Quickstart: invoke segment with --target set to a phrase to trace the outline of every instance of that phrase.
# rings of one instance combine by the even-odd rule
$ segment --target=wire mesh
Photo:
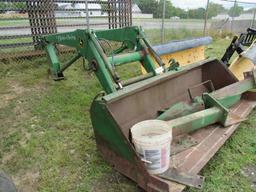
[[[223,32],[228,32],[238,34],[245,32],[247,28],[255,28],[256,26],[255,18],[256,12],[256,2],[250,1],[230,0],[222,0],[222,1],[229,9],[222,13],[220,13],[216,16],[212,18],[212,20],[210,30],[214,31]]]
[[[130,26],[132,22],[131,11],[131,0],[53,0],[0,0],[0,60],[16,59],[20,60],[25,58],[43,55],[45,53],[41,50],[40,43],[40,39],[43,35],[52,34],[59,32],[71,31],[77,29],[84,29],[91,28],[95,29],[116,28],[127,26]],[[59,52],[68,51],[64,49]]]

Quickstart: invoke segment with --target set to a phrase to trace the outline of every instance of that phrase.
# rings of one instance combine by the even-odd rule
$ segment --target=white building
[[[237,20],[252,20],[253,18],[253,13],[244,13],[242,14],[238,17],[234,18]]]
[[[78,3],[74,4],[68,3],[59,3],[58,6],[61,9],[69,10],[69,9],[73,11],[55,11],[55,16],[58,17],[71,17],[69,16],[78,17],[85,17],[86,15],[86,7],[85,3]],[[107,14],[103,12],[100,4],[88,4],[89,16],[106,16]]]
[[[237,17],[234,17],[235,20],[252,20],[253,18],[253,13],[244,13],[239,16]],[[232,20],[232,16],[231,18],[227,13],[222,13],[224,14],[220,14],[215,17],[211,18],[214,20]]]
[[[224,20],[231,19],[231,17],[226,13],[223,13],[219,14],[216,16],[211,18],[214,20]]]
[[[132,17],[136,19],[136,18],[140,19],[138,18],[153,18],[153,14],[146,14],[142,13],[142,12],[138,5],[134,3],[132,6]]]
[[[180,20],[180,17],[176,16],[173,16],[169,18],[172,20]]]
[[[132,13],[142,13],[142,12],[138,5],[137,4],[133,4],[132,7]]]

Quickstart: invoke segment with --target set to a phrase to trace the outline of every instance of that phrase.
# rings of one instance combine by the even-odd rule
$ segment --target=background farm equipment
[[[228,66],[232,73],[240,80],[244,79],[244,72],[248,72],[249,71],[253,68],[256,63],[256,48],[255,44],[256,36],[256,30],[254,29],[248,28],[246,33],[242,33],[239,37],[237,36],[234,37],[230,45],[227,49],[221,60],[222,60],[224,64]],[[231,59],[233,55],[234,57],[234,53],[236,53],[239,55],[232,61]]]
[[[101,31],[83,30],[47,36],[42,39],[43,44],[48,54],[51,65],[51,71],[56,81],[64,78],[63,72],[73,63],[81,57],[87,60],[90,68],[96,75],[105,91],[96,96],[91,106],[90,114],[98,148],[101,154],[114,168],[134,181],[141,187],[148,191],[181,191],[187,186],[202,188],[204,177],[197,175],[199,172],[230,136],[255,106],[255,96],[253,92],[247,92],[255,87],[256,70],[248,70],[244,80],[239,81],[221,61],[214,59],[195,58],[188,62],[177,61],[168,55],[173,53],[162,45],[155,49],[150,44],[146,38],[142,29],[137,27],[127,27],[125,28]],[[170,169],[159,175],[149,174],[143,161],[136,151],[131,140],[130,128],[140,121],[156,119],[166,122],[172,131],[173,137]],[[144,69],[144,74],[124,81],[116,72],[116,66],[138,61]],[[69,46],[76,49],[76,55],[64,64],[60,64],[55,48],[56,44]],[[196,40],[191,40],[189,45],[182,44],[184,47],[178,51],[199,47],[209,43],[210,38],[200,39],[199,44],[195,44]],[[112,49],[111,41],[117,42],[122,45],[116,49]],[[103,48],[101,42],[105,42],[109,46],[110,52]],[[186,58],[192,58],[189,54]]]

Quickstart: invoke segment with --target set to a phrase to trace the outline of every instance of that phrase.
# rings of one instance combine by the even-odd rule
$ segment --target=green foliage
[[[112,8],[110,5],[103,3],[101,5],[101,12],[105,12],[110,11],[109,9],[114,9],[114,7]],[[101,0],[101,1],[102,1],[103,0]]]
[[[5,13],[6,11],[5,10],[7,7],[7,3],[3,2],[0,2],[0,13]]]
[[[205,16],[205,9],[203,8],[197,8],[199,9],[194,9],[188,10],[188,16],[189,18],[198,19],[203,19]]]
[[[143,13],[153,14],[152,13],[155,15],[157,13],[158,3],[156,0],[135,0],[135,1],[141,10],[142,12]]]
[[[174,16],[174,10],[175,8],[170,1],[166,1],[165,17],[166,18],[171,18],[169,17]],[[154,15],[155,18],[162,18],[163,16],[163,10],[164,0],[160,0],[158,4],[156,13]]]
[[[174,7],[173,14],[172,16],[177,16],[183,19],[188,18],[188,13],[184,10],[183,9]]]
[[[24,2],[0,2],[0,13],[5,13],[7,9],[8,10],[11,10],[16,11],[14,10],[19,10],[20,13],[22,13],[26,12],[26,3]]]
[[[175,7],[172,5],[171,1],[167,0],[166,1],[166,9],[165,18],[169,18],[175,16],[177,16],[181,18],[202,19],[205,17],[205,8],[201,8],[193,9],[186,11],[183,9]],[[156,0],[135,0],[135,2],[140,8],[143,14],[144,13],[148,13],[153,14],[154,18],[160,18],[162,17],[163,7],[163,0],[158,1]],[[208,12],[208,18],[211,18],[218,15],[220,13],[225,11],[225,9],[222,5],[210,2]]]
[[[135,3],[138,5],[142,12],[143,13],[153,14],[154,18],[162,18],[163,8],[163,0],[158,1],[156,0],[135,0]],[[186,12],[182,9],[174,7],[171,2],[167,0],[166,3],[166,7],[165,18],[169,18],[172,16],[178,16],[182,18],[185,18],[186,16]]]
[[[210,2],[212,3],[209,3],[208,14],[208,18],[211,18],[216,16],[220,13],[225,11],[225,9],[222,5],[214,3]],[[194,19],[204,19],[205,17],[206,9],[204,8],[198,8],[196,9],[192,9],[188,11],[188,17]]]
[[[241,15],[243,11],[243,7],[239,6],[237,3],[232,7],[230,8],[229,13],[228,11],[229,16],[233,17],[237,17]]]
[[[210,2],[209,4],[208,13],[208,18],[211,18],[217,16],[218,14],[223,12],[227,10],[221,5],[216,3],[214,3]]]
[[[23,2],[18,2],[12,5],[18,9],[26,9],[26,4]]]

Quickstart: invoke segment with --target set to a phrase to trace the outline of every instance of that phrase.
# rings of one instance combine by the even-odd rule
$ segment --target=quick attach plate
[[[195,175],[182,172],[179,172],[177,169],[171,168],[162,174],[158,175],[158,176],[162,178],[170,181],[174,181],[181,184],[192,187],[199,189],[201,189],[203,188],[203,184],[205,179],[205,177],[199,175]]]

